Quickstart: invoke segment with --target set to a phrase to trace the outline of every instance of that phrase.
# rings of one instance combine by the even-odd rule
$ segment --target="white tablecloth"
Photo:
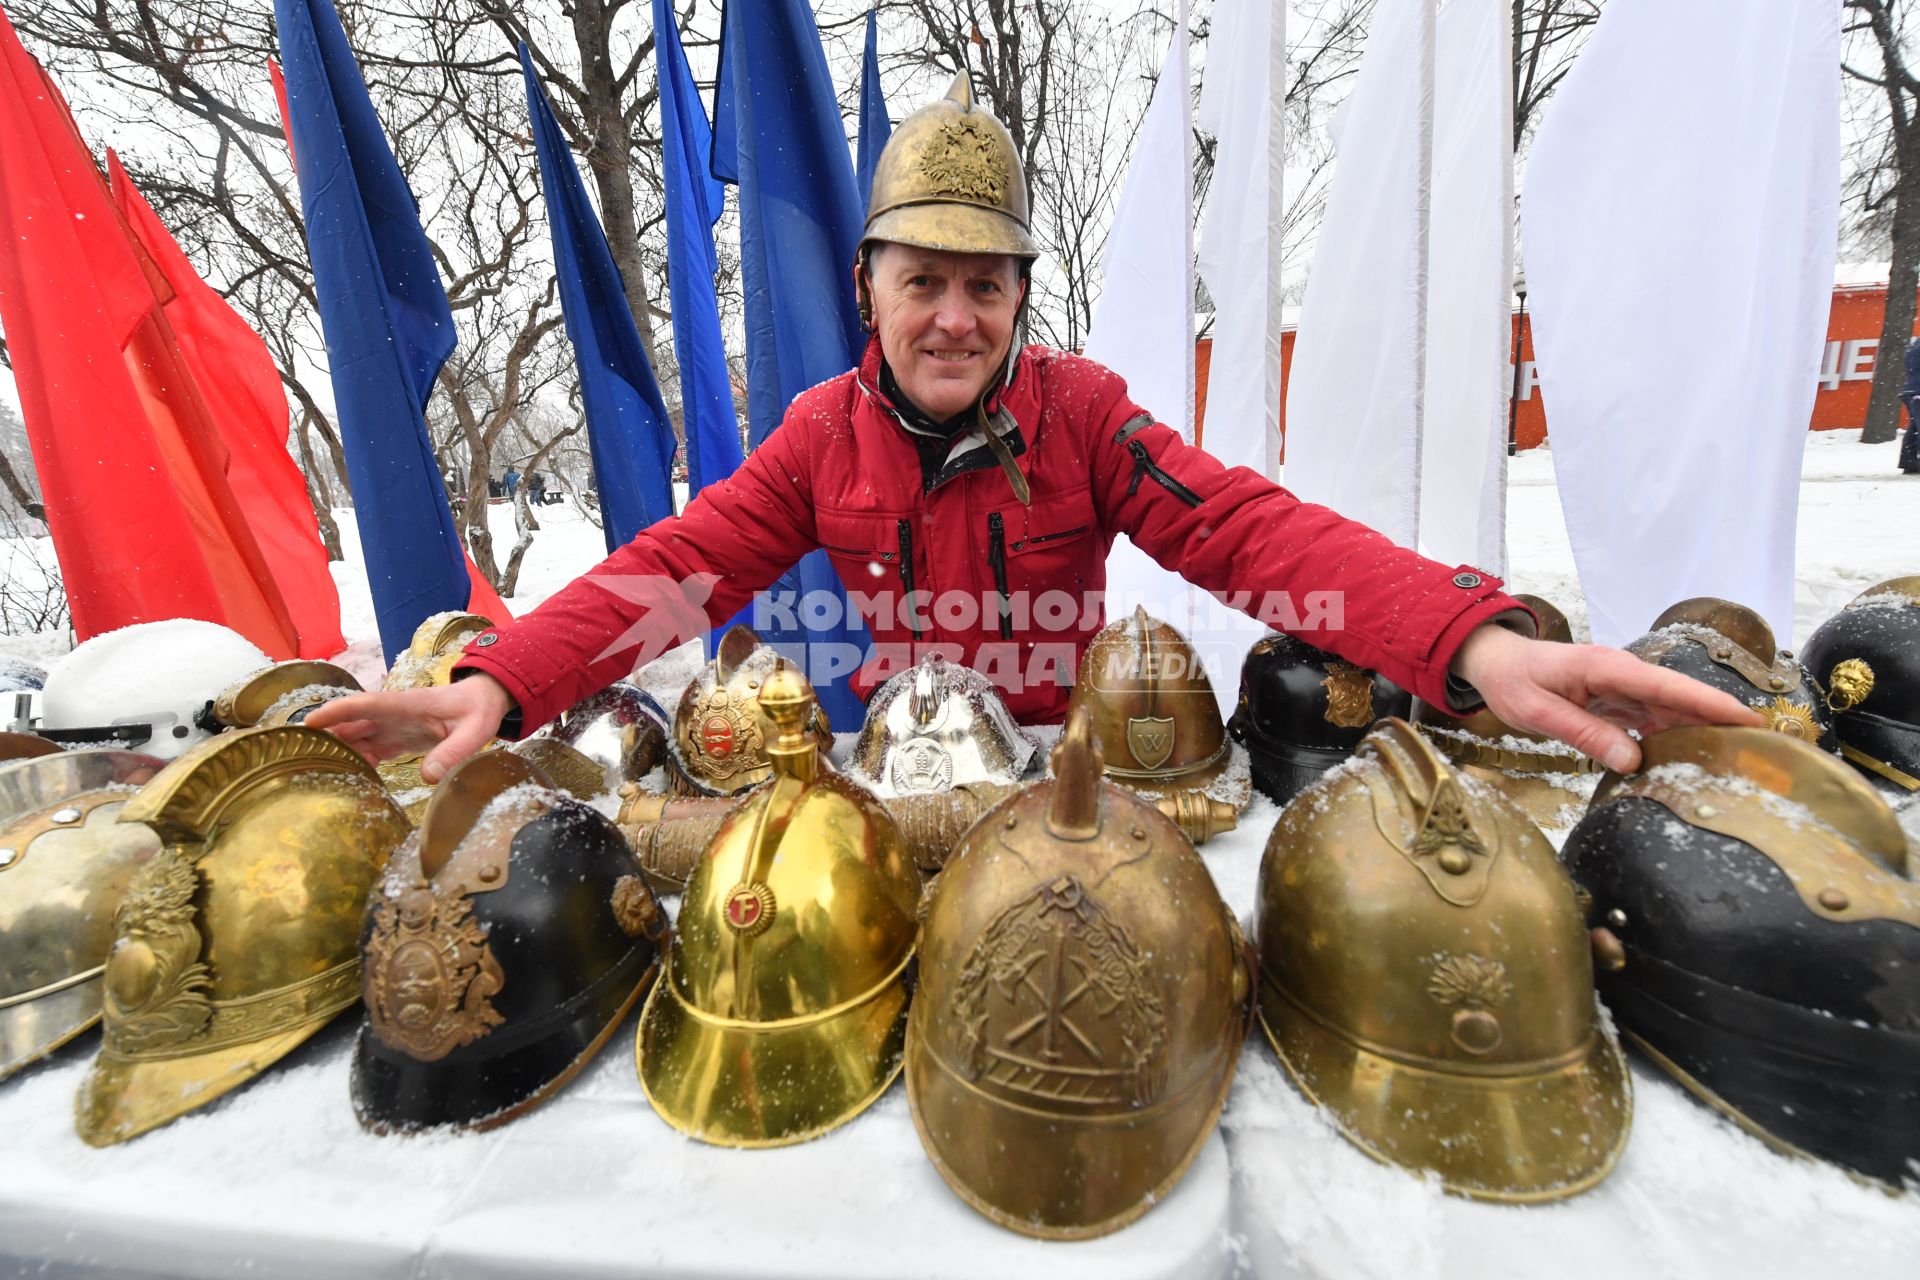
[[[362,1133],[348,1104],[347,1059],[359,1015],[353,1012],[274,1070],[217,1105],[121,1147],[94,1152],[72,1133],[71,1104],[96,1039],[90,1037],[0,1088],[0,1275],[491,1276],[646,1274],[660,1276],[1191,1278],[1238,1275],[1417,1280],[1494,1277],[1880,1277],[1920,1277],[1920,1196],[1892,1197],[1826,1167],[1778,1157],[1651,1071],[1637,1068],[1634,1129],[1616,1172],[1596,1190],[1560,1204],[1519,1208],[1470,1203],[1362,1155],[1292,1089],[1259,1032],[1248,1042],[1221,1130],[1167,1200],[1117,1235],[1075,1245],[1034,1241],[997,1228],[954,1197],[922,1155],[901,1085],[850,1126],[798,1148],[740,1153],[689,1141],[653,1116],[634,1076],[632,1019],[585,1074],[548,1105],[490,1134],[397,1139]],[[1250,922],[1260,852],[1277,812],[1257,798],[1238,831],[1201,851],[1230,905]]]

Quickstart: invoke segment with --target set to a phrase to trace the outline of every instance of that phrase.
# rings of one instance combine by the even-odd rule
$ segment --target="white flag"
[[[1595,640],[1619,645],[1643,633],[1661,611],[1680,599],[1711,594],[1756,608],[1783,639],[1790,634],[1799,470],[1819,374],[1837,250],[1840,118],[1840,0],[1773,0],[1758,17],[1750,0],[1612,0],[1549,108],[1529,159],[1523,225],[1538,360],[1550,403],[1551,443],[1563,510]]]
[[[1214,9],[1198,117],[1199,127],[1217,139],[1214,167],[1196,263],[1215,308],[1202,444],[1227,466],[1246,466],[1272,479],[1278,479],[1282,356],[1281,251],[1285,70],[1284,0],[1220,0]]]
[[[1470,564],[1498,576],[1506,576],[1505,499],[1511,346],[1513,163],[1511,94],[1512,36],[1510,0],[1450,0],[1437,19],[1429,288],[1418,550],[1448,564]]]
[[[1131,399],[1191,441],[1194,397],[1193,275],[1191,178],[1192,136],[1186,5],[1180,3],[1165,61],[1132,155],[1105,248],[1102,290],[1092,316],[1084,353],[1124,377]],[[1192,593],[1182,577],[1158,565],[1123,534],[1117,537],[1106,563],[1109,618],[1123,617],[1137,604],[1191,636],[1194,623]]]
[[[1302,499],[1327,505],[1411,548],[1417,541],[1421,424],[1425,376],[1428,217],[1434,95],[1434,13],[1432,0],[1378,0],[1356,84],[1341,113],[1337,165],[1316,248],[1292,358],[1286,404],[1285,480]]]

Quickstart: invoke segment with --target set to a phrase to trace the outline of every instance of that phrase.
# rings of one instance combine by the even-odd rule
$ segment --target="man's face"
[[[1005,361],[1014,335],[1015,319],[1025,288],[1014,256],[952,253],[888,243],[877,246],[870,257],[870,284],[876,328],[883,352],[901,389],[918,407],[939,422],[971,408]]]

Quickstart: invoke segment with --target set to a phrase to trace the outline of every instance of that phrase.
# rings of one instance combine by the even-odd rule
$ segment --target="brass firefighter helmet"
[[[1113,1232],[1142,1215],[1178,1182],[1215,1127],[1245,1038],[1250,981],[1243,941],[1203,862],[1177,827],[1150,804],[1101,778],[1101,757],[1087,709],[1074,711],[1052,758],[1054,778],[1036,783],[984,814],[940,876],[927,917],[920,981],[908,1030],[907,1070],[910,1105],[923,1146],[944,1179],[962,1199],[998,1224],[1032,1236],[1075,1240]]]
[[[1004,254],[1031,260],[1040,253],[1030,234],[1028,193],[1024,174],[1007,128],[988,111],[974,104],[968,72],[962,71],[943,98],[912,113],[895,128],[883,150],[875,174],[861,251],[877,240],[957,253]]]
[[[1388,719],[1367,736],[1352,763],[1320,779],[1284,810],[1267,845],[1259,879],[1260,1020],[1289,1074],[1359,1148],[1387,1163],[1438,1173],[1448,1191],[1479,1199],[1522,1202],[1560,1199],[1595,1185],[1609,1172],[1626,1139],[1631,1109],[1629,1081],[1619,1047],[1598,1022],[1587,931],[1571,880],[1538,830],[1492,790],[1458,775],[1407,722]]]
[[[1514,728],[1485,706],[1459,717],[1419,699],[1412,716],[1430,742],[1462,772],[1492,784],[1534,822],[1544,827],[1569,827],[1585,807],[1587,788],[1582,779],[1601,771],[1598,762],[1550,736]],[[1563,611],[1542,597],[1523,594],[1515,597],[1535,615],[1539,639],[1559,643],[1573,643],[1571,626]]]
[[[227,687],[214,700],[212,715],[223,725],[232,728],[293,723],[301,723],[312,710],[333,698],[363,691],[362,685],[350,672],[328,661],[288,660],[268,666]]]
[[[1231,748],[1209,677],[1190,643],[1176,628],[1147,614],[1142,606],[1126,619],[1110,623],[1096,635],[1081,659],[1067,714],[1085,708],[1108,778],[1150,793],[1204,788],[1229,762]]]
[[[371,900],[361,946],[363,994],[368,1014],[356,1045],[351,1077],[353,1105],[363,1125],[380,1133],[448,1126],[486,1130],[526,1113],[565,1086],[599,1051],[651,982],[668,926],[619,830],[593,807],[560,792],[538,768],[512,751],[494,750],[470,757],[439,784],[419,830],[401,846]]]
[[[406,650],[393,661],[381,684],[382,690],[393,690],[444,686],[450,682],[453,667],[459,662],[469,641],[496,625],[481,615],[450,611],[428,617],[417,628]]]
[[[675,712],[668,748],[672,786],[681,794],[728,796],[737,795],[773,774],[758,713],[760,691],[776,670],[791,669],[784,659],[745,625],[735,625],[721,639],[714,657],[685,689]],[[832,747],[832,732],[824,714],[815,703],[809,713],[808,730],[823,752]]]
[[[113,938],[112,915],[134,873],[159,850],[159,840],[146,827],[116,822],[122,807],[140,785],[160,772],[165,762],[150,756],[107,750],[56,752],[0,767],[0,1081],[94,1026],[101,1016],[101,977]]]
[[[666,1122],[703,1141],[730,1147],[769,1147],[801,1142],[846,1122],[877,1099],[899,1071],[922,879],[891,817],[866,789],[828,770],[807,727],[816,706],[812,690],[795,670],[783,665],[770,671],[758,695],[773,769],[772,783],[749,796],[723,821],[687,884],[665,972],[646,1000],[637,1045],[639,1077],[651,1102]]]
[[[887,680],[870,698],[865,721],[845,771],[883,798],[942,793],[978,783],[1015,783],[1026,773],[1038,751],[1038,743],[1019,727],[989,680],[974,669],[933,654]]]
[[[79,1135],[97,1147],[119,1142],[156,1128],[238,1087],[288,1053],[360,996],[358,934],[369,891],[409,827],[369,765],[332,735],[300,725],[237,730],[207,741],[172,763],[122,808],[120,821],[146,823],[164,847],[136,873],[115,916],[115,940],[106,964],[103,1045],[76,1101]]]
[[[1591,811],[1565,842],[1566,863],[1589,897],[1601,993],[1622,1031],[1679,1083],[1776,1149],[1821,1159],[1897,1186],[1920,1170],[1920,891],[1905,833],[1870,783],[1840,760],[1805,743],[1758,728],[1690,726],[1653,734],[1643,743],[1643,772],[1603,780]]]
[[[1774,634],[1764,618],[1749,607],[1714,597],[1697,597],[1676,603],[1657,617],[1648,633],[1626,646],[1629,652],[1655,665],[1680,672],[1727,693],[1761,713],[1771,730],[1815,743],[1824,750],[1837,750],[1832,714],[1823,691],[1790,652],[1777,649]]]

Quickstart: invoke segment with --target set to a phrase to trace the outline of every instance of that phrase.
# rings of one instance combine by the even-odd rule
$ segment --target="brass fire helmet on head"
[[[934,654],[888,679],[870,698],[866,719],[845,771],[883,798],[936,794],[979,783],[1015,784],[1027,771],[1038,751],[1038,743],[1018,726],[992,682],[974,669]]]
[[[761,690],[776,670],[788,668],[784,659],[744,624],[732,627],[721,639],[713,658],[686,688],[676,709],[668,747],[670,782],[679,795],[735,796],[773,775],[758,708]],[[822,752],[832,749],[833,738],[825,713],[812,703],[807,724],[809,732]]]
[[[1040,253],[1029,232],[1029,202],[1025,178],[1009,132],[989,111],[974,105],[969,75],[963,71],[943,98],[914,112],[895,127],[881,154],[875,173],[861,252],[877,240],[949,252],[1006,255],[1031,260]]]
[[[1187,639],[1175,628],[1137,608],[1129,618],[1111,623],[1096,635],[1081,658],[1067,713],[1084,708],[1105,765],[1105,776],[1138,790],[1153,794],[1205,788],[1230,762],[1231,748],[1207,671]]]
[[[1873,786],[1840,760],[1799,741],[1757,728],[1690,726],[1651,735],[1642,745],[1643,773],[1603,780],[1592,810],[1565,842],[1565,859],[1590,901],[1601,992],[1621,1030],[1688,1089],[1779,1150],[1823,1159],[1895,1185],[1920,1176],[1920,890],[1905,834]]]
[[[774,776],[725,818],[687,884],[664,973],[646,999],[637,1046],[639,1075],[650,1102],[668,1123],[701,1140],[729,1147],[769,1147],[801,1142],[846,1122],[880,1097],[899,1070],[922,879],[891,817],[866,789],[830,771],[806,727],[816,709],[812,690],[797,672],[784,665],[771,672],[757,695]]]
[[[138,786],[159,773],[166,763],[152,756],[110,750],[62,751],[0,767],[0,1081],[94,1026],[101,1016],[102,973],[113,938],[112,915],[134,873],[159,850],[159,840],[144,826],[117,823],[120,810]]]
[[[1582,777],[1600,772],[1600,764],[1552,737],[1511,727],[1485,706],[1459,717],[1418,699],[1412,717],[1425,735],[1459,771],[1492,784],[1530,819],[1543,827],[1566,828],[1585,809],[1587,787],[1573,785]],[[1563,611],[1540,596],[1522,595],[1514,597],[1535,615],[1539,639],[1559,643],[1573,643],[1571,626]],[[1526,745],[1514,745],[1505,740],[1514,739]]]
[[[363,991],[368,1014],[356,1045],[351,1078],[353,1105],[362,1124],[381,1133],[449,1126],[487,1130],[523,1114],[562,1089],[595,1056],[652,981],[667,920],[640,879],[633,855],[615,825],[595,809],[560,792],[540,769],[512,752],[494,749],[467,759],[439,783],[419,830],[401,846],[371,900],[361,944]]]
[[[932,900],[906,1047],[910,1106],[924,1147],[944,1179],[967,1203],[1001,1225],[1031,1236],[1070,1239],[1108,1234],[1141,1216],[1178,1181],[1215,1127],[1246,1035],[1250,980],[1244,943],[1203,862],[1176,826],[1153,806],[1101,778],[1100,750],[1086,709],[1074,711],[1052,758],[1054,778],[1030,786],[980,817],[942,873]]]
[[[369,765],[332,735],[297,725],[236,730],[209,740],[175,761],[124,806],[120,821],[146,823],[164,846],[134,877],[115,916],[115,941],[107,962],[102,1049],[76,1100],[76,1124],[83,1139],[98,1147],[132,1138],[185,1114],[241,1085],[299,1045],[360,996],[358,935],[370,889],[409,828]]]
[[[1920,791],[1920,576],[1892,579],[1869,588],[1812,633],[1801,655],[1806,668],[1826,689],[1826,705],[1833,710],[1840,752],[1852,764],[1903,795]]]
[[[1624,1060],[1597,1017],[1588,936],[1572,882],[1541,833],[1493,790],[1456,775],[1433,747],[1403,720],[1385,720],[1361,745],[1353,763],[1312,785],[1284,810],[1266,848],[1259,884],[1260,1020],[1288,1072],[1358,1147],[1386,1163],[1438,1173],[1448,1191],[1478,1199],[1524,1202],[1563,1198],[1593,1186],[1609,1172],[1626,1139],[1632,1102]]]
[[[1811,742],[1823,750],[1837,750],[1832,714],[1823,690],[1791,654],[1777,649],[1771,628],[1760,615],[1748,607],[1712,597],[1699,597],[1677,603],[1658,616],[1648,634],[1627,645],[1628,651],[1653,664],[1688,675],[1725,692],[1760,712],[1771,730]]]

